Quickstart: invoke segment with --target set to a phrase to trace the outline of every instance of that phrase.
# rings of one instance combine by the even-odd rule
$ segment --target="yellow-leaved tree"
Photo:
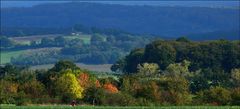
[[[83,89],[79,83],[76,77],[73,73],[69,72],[67,72],[63,74],[57,79],[56,84],[56,91],[57,91],[59,96],[61,96],[62,100],[62,101],[67,102],[68,102],[75,99],[81,99],[83,96]]]

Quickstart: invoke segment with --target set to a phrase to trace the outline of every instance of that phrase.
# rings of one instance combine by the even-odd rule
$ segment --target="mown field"
[[[5,64],[10,62],[12,57],[16,57],[24,53],[25,52],[27,51],[25,50],[19,50],[17,51],[1,51],[0,56],[1,60],[0,64]]]
[[[90,42],[91,36],[89,35],[76,35],[74,36],[65,36],[63,37],[70,40],[75,39],[79,39],[84,40],[82,41],[86,44],[90,44]]]
[[[117,107],[111,106],[77,106],[73,107],[68,105],[63,105],[59,106],[2,106],[1,109],[240,109],[240,106],[165,106],[151,107],[141,106],[143,107],[139,106],[131,106],[121,107],[115,106]]]

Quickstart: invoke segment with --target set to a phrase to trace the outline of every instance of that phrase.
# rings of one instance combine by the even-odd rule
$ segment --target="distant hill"
[[[180,0],[170,1],[128,1],[110,0],[112,1],[73,1],[75,2],[89,2],[96,3],[113,4],[130,5],[142,5],[159,6],[176,6],[193,7],[216,7],[221,8],[226,7],[230,8],[235,7],[239,7],[239,1],[236,0],[236,1],[223,0],[219,1],[210,1],[206,0],[196,1],[184,1]],[[55,0],[49,1],[50,0],[34,1],[8,1],[4,0],[6,1],[1,1],[1,8],[12,7],[30,7],[41,4],[52,3],[59,3],[74,2],[72,1],[74,0],[69,0],[59,1]]]
[[[235,40],[240,40],[240,30],[233,30],[231,31],[219,31],[204,33],[192,34],[186,35],[189,39],[194,40],[199,40],[197,41],[204,40],[213,40],[220,39]]]
[[[48,4],[38,5],[33,7],[23,8],[1,8],[1,25],[2,29],[7,28],[17,28],[17,30],[21,30],[21,28],[56,28],[71,28],[76,24],[80,24],[91,27],[106,28],[114,28],[133,33],[148,34],[163,35],[161,36],[176,37],[191,34],[202,33],[206,33],[218,31],[226,31],[239,30],[239,9],[214,8],[200,7],[173,7],[151,6],[136,6],[116,5],[92,3],[60,3],[56,4]]]

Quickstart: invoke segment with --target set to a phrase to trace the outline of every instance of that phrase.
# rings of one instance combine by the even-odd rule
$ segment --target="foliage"
[[[150,76],[155,75],[159,73],[159,66],[157,64],[153,63],[142,63],[144,64],[139,64],[137,68],[138,69],[138,73],[140,76],[147,77],[152,77]]]
[[[81,86],[85,88],[88,88],[91,84],[89,77],[90,76],[86,73],[82,73],[80,74],[79,75],[78,79],[80,86]]]
[[[114,87],[114,85],[110,83],[107,83],[103,85],[103,88],[110,93],[118,93],[118,89],[117,89],[115,85]]]
[[[230,92],[232,92],[231,95],[232,100],[231,103],[233,105],[239,105],[240,103],[240,88],[238,87],[236,88],[235,88]]]
[[[137,65],[143,62],[141,61],[143,57],[144,49],[136,49],[132,51],[131,51],[129,55],[127,55],[124,62],[126,62],[126,64],[124,64],[123,68],[125,72],[123,73],[128,73],[137,72]]]
[[[21,54],[17,56],[12,56],[12,57],[10,62],[16,65],[34,65],[45,64],[58,62],[57,61],[56,57],[58,57],[57,53],[58,55],[60,51],[58,48],[42,48],[40,49],[32,50],[28,50],[20,51]]]
[[[77,70],[80,69],[76,66],[77,65],[72,62],[67,60],[60,60],[62,61],[57,62],[51,70],[52,71],[58,72],[69,69],[73,70]]]
[[[22,91],[20,94],[22,93],[24,97],[23,99],[27,99],[26,98],[30,100],[32,101],[30,102],[39,103],[46,103],[46,99],[49,99],[49,97],[46,90],[45,86],[40,82],[35,79],[29,81],[25,83],[23,83],[20,87],[19,85],[19,90]],[[22,101],[22,103],[26,102],[27,101]]]
[[[190,104],[191,100],[192,100],[191,97],[189,90],[189,84],[188,80],[184,79],[186,78],[180,77],[166,77],[164,80],[163,85],[165,86],[164,88],[165,90],[162,95],[163,95],[163,98],[166,103],[173,104],[177,105]]]
[[[180,76],[185,77],[189,77],[191,75],[189,69],[188,68],[190,64],[190,62],[185,60],[181,63],[170,64],[166,69],[166,72],[164,74],[168,76],[172,76],[176,77]]]
[[[5,93],[0,98],[0,103],[10,103],[18,105],[23,105],[47,103],[68,103],[73,100],[75,100],[79,103],[90,105],[115,106],[137,106],[182,105],[239,105],[238,68],[230,69],[231,73],[222,69],[212,68],[205,68],[195,71],[190,71],[192,62],[185,60],[168,64],[164,70],[159,68],[158,63],[144,63],[140,60],[144,58],[144,49],[135,49],[127,59],[129,59],[118,63],[122,65],[115,66],[116,68],[120,66],[129,67],[126,61],[139,60],[138,62],[132,62],[137,69],[135,73],[129,73],[125,72],[121,75],[119,75],[115,78],[108,76],[97,76],[100,74],[89,72],[78,67],[73,62],[64,60],[56,63],[54,67],[48,70],[38,70],[34,71],[30,70],[26,67],[21,67],[8,64],[0,67],[0,82],[1,80],[0,89],[1,93]]]
[[[233,69],[231,72],[231,78],[233,79],[233,83],[236,87],[240,87],[240,69]]]
[[[125,61],[127,60],[124,59],[120,59],[116,61],[115,64],[114,63],[111,67],[111,70],[115,72],[125,72],[125,69],[124,69],[126,65],[125,66],[126,62]]]
[[[165,69],[168,65],[175,62],[176,58],[176,51],[170,43],[166,43],[163,41],[153,41],[155,42],[151,42],[153,43],[151,44],[146,45],[144,53],[144,58],[145,62],[148,62],[157,63],[161,69]]]
[[[3,104],[12,104],[16,103],[15,98],[17,96],[18,88],[19,84],[15,83],[11,81],[1,80],[0,89],[1,93],[0,91],[1,94],[0,101],[1,104],[5,103]]]
[[[83,97],[82,92],[83,92],[83,88],[80,86],[78,81],[77,80],[77,79],[74,74],[67,72],[64,74],[56,80],[56,90],[59,96],[61,96],[63,101],[65,102],[69,102],[73,99],[79,99]]]
[[[112,66],[116,68],[114,69],[120,69],[126,73],[136,73],[137,71],[137,64],[148,62],[146,63],[157,63],[159,66],[161,70],[165,70],[168,65],[180,62],[187,60],[191,63],[189,67],[190,72],[191,71],[197,71],[203,69],[208,69],[213,71],[214,72],[223,72],[221,71],[229,72],[233,69],[238,68],[240,67],[240,50],[239,46],[239,41],[233,41],[221,40],[201,42],[188,42],[188,43],[180,41],[166,41],[158,40],[149,44],[143,49],[132,50],[129,55],[128,55],[123,59],[125,60],[121,60],[121,66],[115,67],[118,65],[114,65]],[[118,64],[120,63],[115,63]]]
[[[131,96],[127,94],[123,93],[112,93],[114,94],[110,93],[104,93],[106,94],[105,97],[104,96],[102,100],[101,98],[102,102],[102,105],[118,106],[127,106],[136,105],[135,99]]]
[[[176,39],[176,41],[183,42],[190,42],[190,40],[185,37],[180,37]]]
[[[226,105],[230,103],[231,99],[231,92],[228,90],[222,87],[212,87],[208,90],[205,90],[203,93],[202,97],[200,96],[201,99],[205,102],[209,103],[213,105]]]

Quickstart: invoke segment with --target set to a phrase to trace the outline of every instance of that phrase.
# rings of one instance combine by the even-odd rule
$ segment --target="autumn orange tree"
[[[90,84],[89,75],[86,73],[80,73],[78,77],[79,84],[83,87],[86,88],[90,86]]]
[[[77,77],[80,85],[85,89],[86,89],[93,86],[100,87],[101,86],[100,83],[95,76],[90,74],[86,72],[82,72],[78,74]]]
[[[107,92],[114,93],[118,93],[118,91],[117,87],[110,83],[107,83],[103,85],[103,87]]]

